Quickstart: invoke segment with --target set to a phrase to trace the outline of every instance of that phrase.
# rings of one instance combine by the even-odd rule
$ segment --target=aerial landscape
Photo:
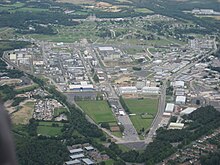
[[[11,121],[11,133],[14,142],[17,162],[22,165],[137,165],[220,165],[220,0],[71,0],[0,0],[0,98]]]

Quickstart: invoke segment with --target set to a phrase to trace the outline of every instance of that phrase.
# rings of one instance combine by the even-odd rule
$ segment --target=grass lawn
[[[61,134],[61,131],[63,124],[64,123],[58,122],[42,121],[40,123],[39,121],[39,126],[37,126],[37,133],[42,135],[51,136],[56,136]],[[52,126],[53,123],[56,124],[60,125],[58,127],[54,127]]]
[[[54,114],[55,116],[59,116],[61,114],[68,111],[67,110],[67,109],[63,107],[59,108],[55,108],[54,110]]]
[[[45,126],[38,126],[37,129],[37,133],[42,135],[51,136],[56,136],[61,134],[61,127],[57,127]]]
[[[114,161],[115,160],[110,159],[103,162],[105,162],[105,165],[113,165]]]
[[[77,101],[77,103],[84,111],[87,114],[97,123],[106,122],[110,123],[112,122],[116,122],[116,120],[112,113],[112,112],[107,103],[107,101]]]
[[[143,127],[145,131],[146,130],[150,128],[152,122],[154,117],[157,112],[158,100],[157,98],[152,99],[150,98],[146,98],[142,99],[124,99],[126,104],[128,107],[131,113],[135,114],[137,115],[131,116],[130,117],[130,118],[133,124],[137,131],[137,132],[141,132],[140,131]],[[149,115],[141,115],[147,113]]]

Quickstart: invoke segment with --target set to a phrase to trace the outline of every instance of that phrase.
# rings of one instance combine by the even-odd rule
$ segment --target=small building
[[[167,103],[165,110],[165,112],[173,112],[174,110],[174,104],[172,103]]]
[[[88,151],[93,151],[94,149],[94,147],[90,146],[85,147],[85,150]]]
[[[80,165],[81,163],[81,161],[77,159],[73,160],[65,162],[65,165]]]
[[[176,104],[185,104],[186,102],[186,96],[177,96],[176,99]]]
[[[85,157],[84,154],[80,153],[82,154],[78,154],[70,155],[70,158],[73,160],[77,159],[81,159]]]
[[[181,116],[190,114],[191,113],[197,109],[198,108],[193,107],[189,107],[180,112],[180,114]]]
[[[121,110],[120,109],[119,114],[120,116],[124,116],[125,114],[125,112]]]
[[[183,123],[177,123],[171,122],[168,128],[169,129],[181,129],[185,126],[184,125]]]
[[[83,161],[85,165],[91,165],[95,164],[91,159],[87,158],[83,159],[82,158],[82,163]]]

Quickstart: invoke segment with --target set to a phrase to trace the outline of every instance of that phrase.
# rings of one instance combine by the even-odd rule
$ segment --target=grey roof
[[[72,149],[68,151],[73,154],[76,153],[83,152],[83,149],[81,148],[77,148],[79,149]]]
[[[88,158],[83,159],[81,160],[88,165],[93,165],[95,163],[93,161]]]
[[[65,165],[72,165],[81,163],[81,161],[77,159],[75,160],[73,160],[65,162]]]
[[[83,158],[84,156],[84,154],[77,154],[73,155],[70,155],[70,158],[74,160],[74,159]]]
[[[88,151],[91,150],[94,150],[94,147],[90,146],[88,146],[84,148]]]

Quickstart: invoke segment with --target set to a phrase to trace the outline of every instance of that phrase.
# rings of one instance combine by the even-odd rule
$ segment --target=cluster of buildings
[[[182,149],[178,152],[167,159],[167,160],[164,161],[167,162],[170,160],[172,160],[177,163],[187,165],[195,164],[197,165],[201,164],[200,161],[201,154],[202,155],[207,155],[207,153],[211,153],[217,150],[218,148],[216,144],[219,142],[220,142],[219,138],[220,134],[220,130],[216,130],[215,132],[207,136],[205,136],[197,140],[187,147],[183,149]],[[215,144],[214,144],[209,141],[215,141]]]
[[[95,148],[88,143],[84,143],[86,144],[78,144],[70,146],[67,147],[69,151],[70,157],[71,160],[64,163],[64,165],[90,165],[97,164],[99,162],[104,161],[109,159],[109,156],[105,154],[102,154]]]
[[[122,51],[114,47],[98,47],[98,49],[100,53],[102,60],[107,61],[116,61],[124,54],[121,52]]]
[[[49,121],[53,119],[54,117],[55,110],[61,108],[61,107],[64,108],[63,105],[56,100],[52,99],[46,99],[44,100],[37,100],[36,104],[35,102],[33,117],[34,119],[39,120]]]

